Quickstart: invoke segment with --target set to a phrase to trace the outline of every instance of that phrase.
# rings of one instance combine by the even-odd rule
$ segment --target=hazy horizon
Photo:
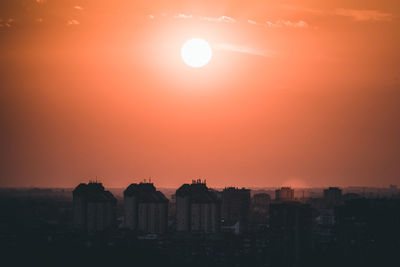
[[[296,186],[288,185],[290,184],[275,186],[242,186],[236,185],[218,186],[214,186],[207,183],[208,188],[221,189],[231,187],[239,188],[258,189],[275,189],[283,187],[290,187],[294,189],[325,189],[331,187],[337,187],[345,189],[355,188],[359,189],[366,188],[389,189],[391,185],[398,186],[397,184],[390,184],[382,186],[377,186],[355,185],[349,185],[345,186],[341,185],[314,186],[305,186],[307,187]],[[40,186],[36,185],[18,186],[0,186],[0,188],[5,189],[31,189],[35,188],[42,189],[74,189],[79,183],[75,185],[67,186]],[[128,186],[133,183],[139,183],[144,181],[134,181],[128,184],[119,186],[108,186],[100,181],[96,181],[103,184],[106,189],[124,189]],[[179,188],[183,184],[190,184],[191,181],[174,186],[160,186],[152,182],[156,188],[169,189],[175,189]],[[88,180],[82,180],[80,183],[87,183],[90,181]]]

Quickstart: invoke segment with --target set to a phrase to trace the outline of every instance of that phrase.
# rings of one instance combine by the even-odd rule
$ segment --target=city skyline
[[[359,188],[357,189],[366,188],[385,189],[389,188],[393,186],[399,186],[399,184],[395,183],[376,185],[348,184],[349,185],[330,184],[308,185],[304,184],[301,180],[290,180],[287,182],[280,184],[271,184],[267,185],[248,184],[235,184],[231,183],[223,184],[216,184],[211,181],[207,179],[207,183],[211,188],[220,189],[228,188],[232,187],[237,188],[262,189],[275,189],[285,187],[289,187],[295,189],[320,189],[332,187],[347,188]],[[145,179],[134,179],[128,180],[127,184],[110,184],[101,179],[86,179],[84,178],[79,181],[98,182],[103,184],[109,188],[116,189],[120,189],[131,183],[152,183],[157,184],[158,187],[165,189],[174,189],[178,188],[181,184],[188,183],[197,179],[184,179],[181,183],[173,184],[166,185],[168,186],[158,184],[156,179],[150,181]],[[34,188],[53,189],[69,189],[74,187],[76,185],[71,183],[72,184],[48,185],[32,184],[20,185],[4,185],[0,187],[5,189],[9,188],[24,189]]]
[[[395,264],[399,243],[399,226],[400,191],[394,186],[382,194],[359,194],[334,187],[324,188],[320,195],[296,197],[291,188],[283,187],[277,190],[253,191],[244,188],[226,187],[222,191],[207,187],[205,180],[196,179],[175,189],[173,195],[165,194],[149,180],[128,185],[119,194],[95,180],[81,181],[73,190],[23,189],[0,190],[0,203],[3,212],[0,243],[6,254],[28,250],[24,255],[37,255],[44,251],[47,257],[27,257],[30,263],[54,262],[61,258],[78,266],[90,264],[101,266],[112,261],[115,266],[123,266],[127,264],[140,264],[148,266],[265,266],[289,267],[298,266],[321,266],[322,261],[327,266],[378,266]],[[360,257],[360,249],[369,252]],[[18,260],[13,256],[14,262],[20,263],[26,259]]]

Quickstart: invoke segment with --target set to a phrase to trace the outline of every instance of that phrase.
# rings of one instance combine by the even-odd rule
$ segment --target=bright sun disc
[[[188,66],[196,68],[202,67],[207,64],[210,60],[212,56],[212,50],[209,44],[205,40],[196,38],[197,39],[191,39],[185,42],[182,47],[181,51],[181,55],[183,60]]]

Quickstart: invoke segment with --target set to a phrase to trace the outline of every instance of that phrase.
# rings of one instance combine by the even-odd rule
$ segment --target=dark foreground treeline
[[[62,265],[77,266],[272,266],[319,266],[399,266],[400,242],[400,201],[393,199],[354,199],[334,208],[335,222],[331,224],[315,223],[322,215],[312,209],[312,214],[292,217],[303,222],[281,225],[279,221],[271,222],[263,229],[255,228],[244,234],[221,233],[216,235],[177,234],[172,231],[164,236],[138,236],[134,233],[118,229],[100,234],[77,233],[71,229],[72,209],[72,200],[68,197],[50,195],[46,196],[19,196],[1,195],[0,200],[0,244],[1,258],[5,263],[12,259],[12,263],[0,266],[42,266],[50,264],[54,266]]]

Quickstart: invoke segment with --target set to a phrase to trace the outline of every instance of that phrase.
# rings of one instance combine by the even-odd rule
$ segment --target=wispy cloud
[[[236,21],[236,20],[230,17],[226,16],[215,17],[201,16],[196,16],[185,14],[179,13],[181,14],[173,15],[174,18],[183,19],[196,19],[203,20],[211,22],[218,22],[235,23]]]
[[[176,14],[178,15],[173,15],[174,18],[185,19],[192,19],[193,17],[192,15],[180,14]]]
[[[67,21],[67,25],[79,25],[80,23],[80,22],[74,19],[69,20]]]
[[[210,22],[221,23],[246,23],[253,25],[262,26],[268,28],[308,28],[309,24],[303,20],[295,21],[286,20],[268,21],[260,22],[250,19],[246,21],[238,21],[234,18],[227,16],[214,17],[202,16],[196,16],[189,14],[178,13],[180,14],[171,15],[173,19],[193,19],[202,20]],[[158,16],[151,14],[147,16],[150,19],[154,19]],[[162,17],[168,17],[168,15],[163,12]]]
[[[14,19],[13,18],[9,18],[7,19],[0,19],[0,28],[8,28],[12,27],[13,23],[14,23]]]
[[[376,10],[367,10],[347,9],[335,9],[334,14],[341,16],[349,17],[355,20],[356,21],[390,21],[393,19],[393,15],[391,13],[387,13]]]
[[[275,22],[267,21],[266,24],[268,27],[277,28],[287,27],[300,28],[306,28],[309,26],[307,22],[301,20],[296,22],[294,22],[287,20],[279,20]]]
[[[332,10],[324,10],[305,7],[293,5],[282,5],[282,8],[299,12],[310,13],[315,15],[324,16],[340,16],[352,18],[355,21],[361,22],[364,21],[390,21],[394,18],[393,14],[377,10],[350,9],[340,8]]]
[[[234,52],[247,54],[265,57],[274,57],[278,54],[274,51],[271,51],[256,49],[250,47],[232,44],[226,43],[218,43],[220,44],[215,44],[213,47],[217,50],[222,50]]]
[[[236,21],[236,20],[230,17],[226,16],[223,16],[219,17],[200,17],[201,19],[213,22],[218,22],[235,23]]]
[[[246,21],[250,24],[272,28],[281,28],[285,27],[300,28],[308,28],[309,26],[310,25],[306,22],[302,20],[298,21],[282,20],[278,20],[274,22],[270,21],[262,22],[258,22],[250,19]]]

